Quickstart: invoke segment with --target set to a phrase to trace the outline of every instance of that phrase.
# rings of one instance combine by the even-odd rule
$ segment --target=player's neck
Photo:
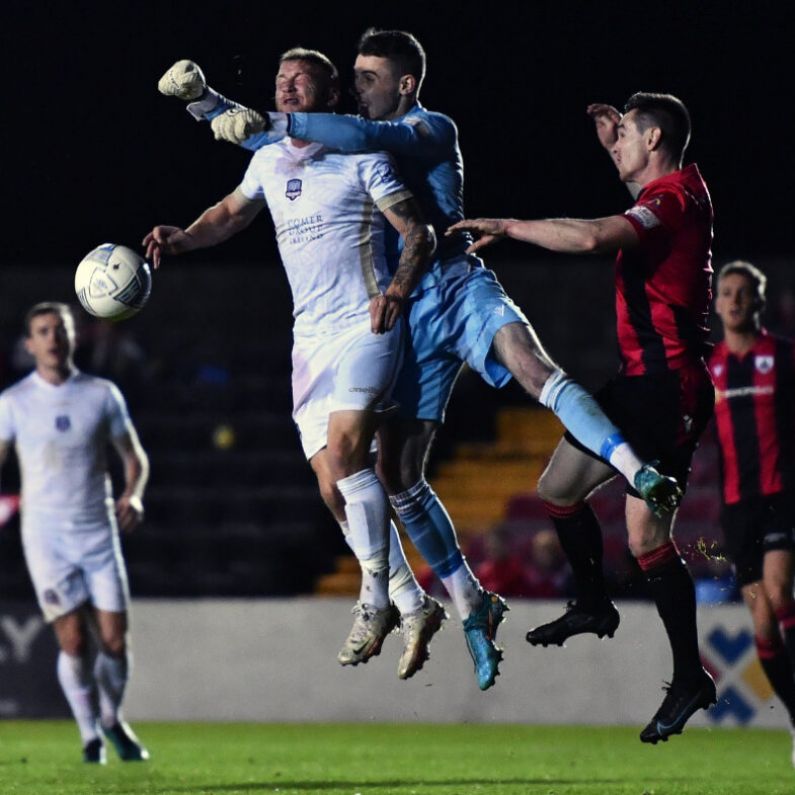
[[[395,111],[379,118],[380,121],[392,121],[401,118],[418,105],[418,99],[415,93],[414,95],[405,95],[401,96]]]
[[[760,330],[756,325],[747,329],[737,330],[732,330],[724,328],[724,341],[729,351],[733,354],[741,356],[751,350],[757,341],[760,334]]]
[[[36,367],[36,371],[40,378],[51,385],[58,386],[67,381],[72,374],[74,369],[70,360],[62,365],[51,367],[40,365]]]
[[[675,162],[667,158],[652,158],[645,168],[631,181],[643,187],[656,180],[669,175],[681,169],[681,164]]]

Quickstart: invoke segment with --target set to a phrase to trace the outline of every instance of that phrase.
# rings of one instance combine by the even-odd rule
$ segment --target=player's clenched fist
[[[186,101],[192,101],[198,99],[203,93],[206,87],[205,77],[199,66],[191,60],[184,59],[176,62],[163,74],[158,83],[158,91],[167,96],[173,96]]]
[[[242,144],[250,136],[269,129],[270,125],[268,118],[254,110],[246,108],[233,108],[212,119],[211,126],[215,139],[229,142],[238,145]]]

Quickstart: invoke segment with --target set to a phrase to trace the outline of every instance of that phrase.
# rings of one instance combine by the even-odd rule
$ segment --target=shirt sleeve
[[[7,442],[12,442],[16,437],[13,421],[13,417],[11,407],[11,402],[7,395],[0,395],[0,441]]]
[[[435,113],[419,115],[410,115],[396,122],[371,121],[358,117],[319,113],[292,113],[290,117],[290,133],[291,137],[323,143],[327,147],[346,152],[385,151],[395,154],[430,157],[445,157],[455,145],[457,137],[456,127],[452,120],[442,114]]]
[[[680,193],[669,190],[665,190],[647,196],[642,195],[636,204],[625,212],[624,216],[633,226],[641,242],[653,235],[676,232],[681,226],[687,214],[687,202],[684,196]]]
[[[371,197],[382,211],[413,196],[407,188],[398,174],[392,158],[387,153],[379,153],[369,156],[363,156],[359,164],[359,173],[364,189]]]
[[[241,183],[238,188],[247,199],[252,200],[265,200],[265,193],[260,179],[258,174],[259,170],[257,163],[258,159],[256,154],[251,160]]]
[[[131,420],[128,411],[125,399],[119,389],[114,384],[108,383],[108,394],[106,400],[105,408],[110,437],[112,439],[116,439],[129,433],[131,426]]]

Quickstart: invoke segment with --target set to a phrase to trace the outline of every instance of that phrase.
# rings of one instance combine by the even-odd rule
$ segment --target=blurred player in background
[[[177,254],[218,244],[247,227],[267,204],[273,217],[280,254],[292,289],[294,302],[293,411],[305,454],[317,477],[321,493],[362,567],[362,585],[353,628],[338,657],[341,665],[357,664],[378,653],[385,637],[403,617],[404,649],[397,673],[407,679],[425,662],[429,638],[438,630],[445,615],[443,607],[420,590],[404,558],[396,528],[390,524],[389,501],[371,463],[371,440],[388,405],[402,355],[402,308],[435,248],[433,229],[422,222],[413,197],[396,174],[388,154],[343,155],[296,137],[255,153],[240,186],[185,229],[157,225],[143,240],[157,267],[161,253]],[[339,99],[338,73],[327,57],[316,51],[297,48],[282,54],[276,79],[276,104],[280,110],[312,111],[333,108]],[[396,267],[387,261],[385,218],[406,241]]]
[[[795,342],[772,335],[761,326],[760,317],[765,305],[766,276],[749,262],[737,261],[725,265],[717,276],[716,311],[722,323],[724,336],[711,355],[710,368],[716,388],[716,422],[721,461],[723,510],[721,516],[727,554],[734,567],[736,578],[752,617],[758,656],[772,687],[788,711],[795,742],[795,601],[793,597],[793,570],[795,543]],[[792,761],[795,766],[795,746]]]
[[[79,372],[72,363],[75,343],[73,314],[64,303],[40,303],[30,309],[25,320],[26,348],[35,361],[35,371],[0,395],[0,465],[13,444],[20,464],[22,483],[22,539],[27,566],[44,616],[53,626],[60,648],[57,675],[80,730],[84,762],[105,763],[103,733],[112,742],[123,761],[142,761],[150,757],[121,716],[121,706],[130,671],[128,642],[128,584],[117,530],[132,531],[143,517],[142,497],[148,476],[148,459],[139,442],[120,391],[110,382]],[[115,448],[123,462],[125,489],[114,504],[106,459],[108,443]],[[99,649],[92,668],[90,637],[94,636]]]
[[[623,117],[612,107],[590,106],[602,144],[610,150],[622,182],[642,188],[634,206],[625,213],[595,220],[554,219],[546,220],[481,219],[455,224],[447,234],[477,232],[481,237],[468,249],[473,252],[505,236],[568,254],[616,252],[616,314],[621,370],[596,396],[608,416],[624,429],[629,441],[641,455],[660,458],[660,470],[673,475],[684,489],[696,443],[712,412],[715,393],[706,367],[711,272],[712,208],[709,193],[696,165],[681,166],[690,135],[690,116],[682,102],[671,95],[637,93],[628,100]],[[688,717],[716,701],[715,685],[699,661],[694,582],[672,539],[673,514],[656,515],[633,488],[627,488],[626,513],[630,549],[642,569],[672,645],[674,677],[661,707],[641,734],[641,741],[655,743],[681,731]],[[573,570],[577,598],[562,618],[527,632],[530,644],[561,644],[570,636],[585,632],[613,636],[620,618],[606,591],[602,568],[601,526],[585,500],[595,488],[614,477],[615,470],[605,456],[598,457],[569,432],[559,445],[538,484]]]
[[[207,87],[200,69],[189,61],[178,62],[160,79],[160,92],[194,101],[188,108],[195,117],[210,119],[217,137],[254,149],[279,140],[286,133],[347,152],[385,150],[394,154],[400,171],[440,238],[435,260],[408,305],[409,337],[405,360],[394,395],[400,406],[400,418],[386,426],[380,437],[380,468],[393,506],[412,541],[445,586],[460,616],[480,689],[493,686],[503,652],[496,645],[496,631],[508,606],[498,595],[484,590],[462,555],[451,519],[424,476],[429,450],[464,362],[490,385],[501,388],[514,376],[529,394],[554,411],[578,439],[605,456],[640,489],[656,510],[671,510],[679,499],[676,485],[639,459],[593,399],[549,358],[522,311],[508,298],[495,276],[480,260],[465,253],[471,239],[467,234],[444,240],[440,234],[451,224],[463,218],[463,163],[454,122],[448,116],[426,110],[418,101],[426,66],[425,52],[415,37],[406,32],[368,30],[361,38],[354,67],[355,92],[361,117],[302,112],[296,107],[276,108],[290,113],[261,114],[235,105]]]

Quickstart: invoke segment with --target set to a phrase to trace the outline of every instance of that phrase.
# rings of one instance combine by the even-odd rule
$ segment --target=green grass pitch
[[[88,766],[79,761],[78,733],[70,722],[0,722],[0,793],[33,795],[178,794],[250,795],[254,793],[345,795],[470,795],[582,794],[683,795],[714,793],[718,795],[780,795],[795,793],[795,774],[790,763],[791,739],[783,731],[690,729],[682,736],[655,747],[643,746],[637,738],[637,729],[500,725],[280,725],[258,724],[140,723],[135,728],[153,753],[150,763],[120,763],[109,750],[107,767]]]

